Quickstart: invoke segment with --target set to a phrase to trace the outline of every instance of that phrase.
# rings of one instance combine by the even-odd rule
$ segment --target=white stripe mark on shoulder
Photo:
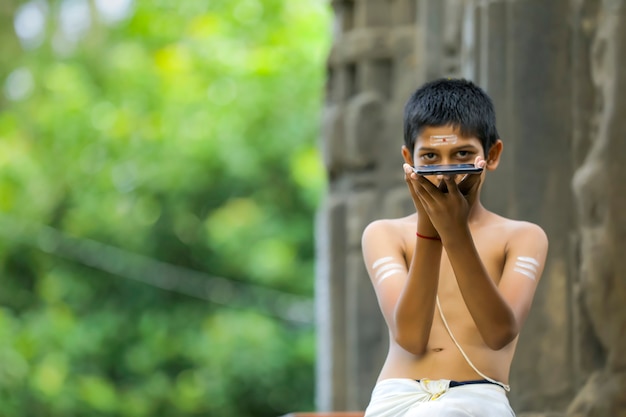
[[[514,264],[519,267],[527,269],[536,273],[537,272],[537,268],[534,264],[518,261]]]
[[[533,280],[536,280],[536,274],[531,271],[521,268],[515,267],[514,270],[515,271],[520,273],[528,277]]]
[[[393,263],[391,264],[385,265],[378,270],[374,279],[380,281],[384,278],[380,278],[383,276],[387,276],[389,272],[397,273],[398,272],[404,272],[405,268],[401,265],[397,263]]]
[[[384,257],[377,260],[373,263],[372,268],[374,269],[381,265],[389,262],[393,260],[393,257],[389,256],[388,257]]]
[[[540,264],[536,259],[529,257],[525,257],[521,256],[517,258],[520,261],[524,262],[531,263],[538,267],[540,266]]]
[[[533,280],[536,280],[536,277],[540,263],[536,259],[529,257],[519,256],[521,257],[517,257],[515,264],[514,271],[518,272],[528,277]]]
[[[393,269],[389,271],[388,271],[381,276],[379,280],[378,278],[377,284],[379,285],[380,284],[386,279],[399,273],[403,272],[403,270],[399,269]]]

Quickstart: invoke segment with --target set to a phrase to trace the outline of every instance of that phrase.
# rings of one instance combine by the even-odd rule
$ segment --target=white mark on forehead
[[[457,136],[453,134],[451,135],[434,135],[429,137],[431,145],[436,146],[447,144],[456,144],[457,142]]]
[[[540,263],[536,259],[529,257],[518,257],[515,263],[514,271],[522,274],[533,280],[536,280],[536,277]]]

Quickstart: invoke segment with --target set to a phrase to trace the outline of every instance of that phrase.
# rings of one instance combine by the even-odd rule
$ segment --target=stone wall
[[[511,377],[511,402],[519,415],[626,416],[626,356],[620,354],[626,347],[626,267],[622,256],[626,251],[626,174],[618,169],[626,160],[626,117],[619,117],[626,109],[626,0],[337,0],[333,2],[336,19],[334,42],[328,61],[328,86],[322,147],[331,185],[317,222],[318,406],[320,410],[364,409],[388,346],[384,325],[361,258],[360,238],[363,227],[375,218],[403,216],[413,208],[402,179],[400,147],[402,143],[402,108],[410,93],[424,81],[444,76],[460,76],[474,80],[493,97],[498,116],[498,127],[505,145],[501,166],[487,178],[482,199],[486,206],[501,214],[538,223],[546,230],[550,239],[549,259],[530,316],[522,333]]]
[[[318,260],[316,301],[318,305],[318,403],[321,410],[359,409],[364,407],[386,350],[383,319],[377,309],[377,302],[368,281],[360,250],[361,232],[370,221],[383,215],[400,215],[410,208],[397,166],[400,160],[400,145],[399,138],[402,107],[408,90],[415,86],[419,78],[415,73],[418,66],[416,12],[417,5],[413,0],[373,1],[340,0],[332,3],[336,14],[335,39],[328,61],[328,90],[324,121],[323,152],[330,181],[329,193],[318,218],[317,233]]]
[[[573,85],[575,94],[574,147],[576,171],[572,182],[578,214],[577,235],[579,239],[578,262],[575,290],[576,338],[574,342],[578,349],[574,364],[584,385],[568,409],[568,416],[626,416],[626,259],[626,173],[623,169],[626,158],[626,1],[574,1],[575,29],[575,66],[581,82]]]

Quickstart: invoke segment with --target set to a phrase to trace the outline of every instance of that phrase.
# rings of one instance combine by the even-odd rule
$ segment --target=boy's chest
[[[497,286],[499,283],[504,269],[505,259],[505,253],[501,246],[497,249],[491,245],[482,245],[477,244],[476,248],[482,264],[489,276]],[[440,282],[443,283],[449,280],[456,282],[455,272],[445,251],[443,249],[440,264]],[[457,263],[457,269],[466,267],[465,265]],[[467,268],[472,268],[468,264]]]
[[[505,259],[506,236],[503,235],[499,236],[491,236],[490,239],[481,239],[475,242],[475,246],[482,263],[490,278],[498,285],[504,269]],[[439,276],[439,286],[440,290],[452,290],[458,287],[454,270],[445,250],[443,248],[439,264],[440,271]],[[405,260],[408,269],[413,253],[411,252],[406,254]],[[463,268],[463,264],[457,265],[457,268]],[[433,263],[438,261],[433,259]]]

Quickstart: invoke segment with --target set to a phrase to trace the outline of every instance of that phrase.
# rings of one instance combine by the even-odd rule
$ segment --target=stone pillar
[[[489,173],[483,194],[484,205],[505,216],[539,223],[550,238],[549,259],[532,308],[522,333],[512,371],[510,400],[519,416],[626,416],[626,360],[622,353],[626,344],[626,269],[622,254],[626,253],[626,176],[620,168],[626,160],[626,67],[626,0],[337,0],[332,3],[336,13],[337,31],[329,60],[329,84],[323,143],[325,162],[330,176],[330,189],[318,220],[318,405],[321,410],[364,409],[388,345],[385,327],[361,259],[360,238],[363,229],[372,219],[405,216],[413,210],[401,173],[402,113],[405,100],[417,86],[430,79],[448,76],[470,78],[487,90],[496,105],[498,128],[504,142],[503,160],[496,173]]]
[[[575,391],[575,381],[571,365],[572,357],[571,282],[570,273],[573,268],[571,236],[573,227],[573,197],[568,186],[573,170],[571,156],[571,75],[568,58],[570,43],[569,27],[562,16],[567,16],[569,5],[566,0],[543,1],[539,0],[486,0],[446,1],[418,0],[418,18],[423,36],[416,42],[424,44],[419,50],[428,51],[428,59],[423,68],[426,79],[450,76],[460,76],[471,79],[486,89],[495,102],[498,121],[498,128],[504,143],[504,154],[497,172],[488,174],[482,197],[485,205],[492,210],[508,217],[531,221],[539,224],[546,230],[551,242],[549,259],[533,308],[521,336],[511,375],[511,403],[519,413],[549,410],[563,410]]]
[[[317,402],[319,411],[364,409],[382,364],[387,347],[387,338],[383,319],[363,263],[360,242],[362,231],[368,223],[377,218],[402,215],[412,206],[401,181],[402,108],[409,94],[419,83],[417,46],[416,5],[415,0],[337,0],[332,2],[335,13],[335,38],[328,60],[328,86],[322,146],[324,160],[330,179],[329,193],[318,215],[317,228],[318,255],[316,276],[318,324]]]
[[[623,168],[626,159],[626,53],[626,1],[573,1],[577,44],[576,67],[583,82],[576,90],[577,95],[575,104],[578,115],[585,116],[575,120],[574,126],[577,130],[578,160],[582,160],[577,169],[572,183],[577,205],[580,267],[577,276],[575,313],[579,319],[575,343],[578,347],[575,365],[585,380],[584,385],[568,409],[568,416],[582,417],[591,416],[626,416],[626,309],[625,304],[626,294],[626,173]]]
[[[474,15],[476,79],[494,99],[498,118],[498,127],[504,143],[503,161],[498,171],[488,176],[483,197],[486,206],[508,217],[537,223],[543,227],[550,240],[549,256],[531,311],[522,331],[511,373],[511,404],[518,413],[564,409],[576,390],[572,366],[571,273],[575,267],[571,239],[574,226],[573,198],[569,185],[573,173],[571,136],[572,114],[571,104],[570,31],[567,19],[569,4],[567,0],[526,0],[476,2]]]

